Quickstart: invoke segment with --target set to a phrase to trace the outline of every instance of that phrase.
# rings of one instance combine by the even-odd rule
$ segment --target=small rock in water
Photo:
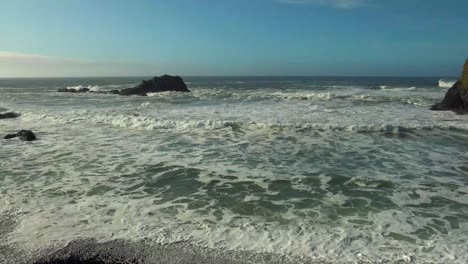
[[[22,131],[18,132],[17,136],[20,140],[27,141],[33,141],[37,139],[35,135],[32,131],[26,130],[20,130]]]
[[[0,119],[16,118],[20,116],[20,114],[12,112],[7,112],[5,113],[0,113]]]
[[[22,130],[15,134],[10,134],[5,136],[4,138],[7,139],[15,138],[16,137],[23,141],[33,141],[37,139],[35,135],[32,131],[28,130]]]
[[[5,136],[4,139],[9,139],[17,137],[17,134],[9,134]]]

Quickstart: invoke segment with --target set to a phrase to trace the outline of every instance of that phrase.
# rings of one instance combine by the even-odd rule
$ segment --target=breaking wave
[[[394,87],[384,86],[380,86],[378,87],[382,90],[397,91],[413,91],[417,89],[417,88],[413,86],[414,87]]]
[[[424,130],[460,130],[467,129],[468,127],[458,126],[452,123],[446,124],[426,124],[422,123],[406,124],[377,123],[359,124],[321,123],[294,123],[245,121],[229,120],[167,120],[135,114],[98,113],[87,111],[82,111],[59,116],[51,114],[44,114],[27,112],[23,114],[23,118],[31,120],[43,120],[65,124],[87,122],[94,124],[107,125],[114,127],[132,129],[142,129],[146,130],[161,129],[191,130],[195,129],[210,130],[229,128],[235,130],[282,129],[289,129],[299,131],[315,131],[319,132],[324,131],[351,132],[372,132],[401,133]],[[144,102],[141,107],[147,107],[150,105]]]
[[[157,93],[149,93],[147,97],[158,98],[170,98],[171,100],[179,98],[195,98],[203,100],[221,100],[225,101],[232,100],[253,100],[257,101],[270,100],[295,100],[299,101],[310,100],[320,101],[347,100],[358,102],[378,103],[381,102],[393,102],[412,105],[428,106],[433,104],[433,98],[427,98],[424,96],[410,96],[403,92],[413,91],[417,91],[417,87],[397,87],[381,86],[373,89],[381,90],[382,93],[377,93],[373,91],[366,93],[362,90],[357,92],[351,88],[348,90],[341,89],[327,92],[322,92],[302,90],[278,90],[278,89],[255,91],[257,90],[239,90],[217,89],[197,89],[192,91],[192,93],[165,92]],[[127,88],[136,84],[120,84],[122,85],[88,86],[81,85],[66,87],[69,89],[79,90],[85,88],[95,91],[104,91]],[[394,94],[385,93],[382,91],[395,92]]]
[[[291,256],[300,258],[297,263],[467,263],[466,244],[468,227],[466,221],[467,182],[466,173],[468,117],[448,112],[430,112],[427,106],[441,99],[445,90],[434,88],[438,79],[431,79],[429,88],[422,82],[389,81],[377,79],[357,87],[354,81],[344,88],[325,83],[322,88],[314,88],[315,82],[299,83],[248,81],[246,85],[235,84],[221,88],[226,82],[217,83],[216,79],[208,84],[202,83],[189,94],[161,93],[147,97],[135,96],[123,97],[45,93],[53,87],[64,87],[63,82],[46,84],[26,90],[15,88],[0,97],[1,107],[24,114],[15,120],[1,121],[3,134],[28,128],[37,133],[40,140],[32,144],[21,144],[15,141],[2,141],[3,156],[0,160],[0,200],[4,202],[0,212],[14,212],[15,223],[5,238],[0,247],[0,263],[5,245],[12,248],[19,244],[36,249],[56,242],[63,243],[85,237],[106,241],[117,239],[154,242],[164,245],[185,241],[201,247],[233,251],[237,254],[279,254],[281,259]],[[90,79],[73,89],[122,89],[132,85],[119,84],[135,80],[118,80],[119,85],[93,86],[87,84],[101,84]]]
[[[457,82],[454,80],[442,80],[444,79],[441,80],[440,79],[438,83],[439,87],[444,88],[450,88]]]
[[[427,106],[433,104],[433,99],[420,96],[410,96],[402,94],[389,95],[379,94],[365,94],[359,93],[353,94],[349,93],[329,92],[309,92],[305,91],[293,92],[233,92],[213,90],[202,90],[200,91],[195,91],[190,94],[183,94],[171,92],[148,94],[148,96],[161,98],[168,97],[183,97],[185,96],[194,97],[205,100],[212,99],[219,99],[228,100],[232,99],[241,100],[270,100],[274,99],[278,100],[299,101],[308,101],[306,100],[319,101],[348,100],[350,101],[374,103],[385,102],[394,102],[403,104]],[[395,88],[390,90],[400,89],[400,91],[411,91],[415,89],[413,86],[409,88]]]
[[[414,99],[414,98],[398,96],[387,96],[364,94],[337,94],[327,92],[329,93],[275,93],[271,94],[271,96],[282,99],[295,100],[336,100],[334,99],[343,100],[347,100],[367,102],[397,102],[405,104],[416,105],[423,105],[430,104],[430,102],[424,102],[424,99],[420,98]]]
[[[109,85],[86,85],[70,86],[66,88],[68,89],[79,90],[84,89],[88,89],[91,91],[104,91],[128,88],[131,87],[138,85],[134,83],[129,83],[131,84],[127,84]]]
[[[378,86],[370,86],[369,88],[370,90],[385,91],[403,92],[412,91],[418,91],[418,88],[415,86],[406,87],[404,86],[393,86],[385,85],[382,85]]]

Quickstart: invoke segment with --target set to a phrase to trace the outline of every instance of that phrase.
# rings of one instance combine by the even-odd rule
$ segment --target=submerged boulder
[[[145,96],[149,93],[154,93],[171,91],[176,92],[190,92],[183,80],[180,76],[163,75],[159,77],[155,77],[149,80],[143,80],[142,83],[135,87],[121,90],[103,91],[91,91],[90,89],[86,88],[75,89],[71,88],[66,88],[58,89],[58,92],[77,93],[89,93],[108,94],[131,95],[138,95]]]
[[[0,113],[0,119],[3,119],[16,118],[20,116],[20,114],[12,112],[8,112],[4,113]]]
[[[35,135],[32,131],[28,130],[22,130],[15,134],[10,134],[5,136],[4,138],[7,139],[16,138],[16,137],[23,141],[33,141],[37,139]]]
[[[468,113],[468,60],[466,60],[464,68],[461,77],[447,92],[443,100],[439,103],[432,106],[431,110],[442,111],[452,111],[463,114]]]

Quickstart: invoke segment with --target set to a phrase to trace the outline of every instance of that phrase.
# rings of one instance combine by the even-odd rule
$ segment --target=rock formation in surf
[[[81,88],[77,89],[71,88],[63,88],[56,90],[59,92],[77,93],[83,93],[90,92],[90,89],[86,88]]]
[[[0,113],[0,119],[3,119],[16,118],[20,116],[20,114],[12,112],[8,112],[4,113]]]
[[[468,113],[468,60],[466,60],[463,71],[461,77],[447,92],[443,100],[439,103],[433,106],[432,106],[431,110],[442,111],[448,111],[450,110],[462,114]]]
[[[120,95],[146,95],[149,93],[153,93],[170,91],[179,92],[190,92],[187,87],[182,78],[178,76],[164,75],[160,77],[155,77],[150,80],[144,81],[136,87],[132,88],[124,89],[120,91]]]
[[[108,94],[131,95],[138,95],[145,96],[149,93],[154,93],[170,91],[179,92],[190,92],[186,85],[181,77],[177,76],[164,75],[160,77],[155,77],[149,80],[143,80],[141,84],[135,87],[121,90],[104,91],[94,92],[96,91],[91,91],[87,88],[75,89],[71,89],[67,88],[59,89],[58,92],[81,93],[93,93]]]
[[[37,139],[35,135],[32,131],[28,130],[22,130],[15,134],[11,134],[7,135],[4,137],[5,139],[18,138],[22,141],[33,141]]]

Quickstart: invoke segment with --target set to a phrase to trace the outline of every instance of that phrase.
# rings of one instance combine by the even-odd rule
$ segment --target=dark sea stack
[[[4,139],[18,138],[23,141],[32,141],[37,140],[36,136],[35,135],[32,131],[28,130],[22,130],[15,134],[10,134],[5,136]]]
[[[20,114],[12,112],[9,112],[5,113],[0,113],[0,119],[5,119],[16,118],[20,116]]]
[[[149,93],[154,93],[171,91],[178,92],[190,92],[186,85],[181,77],[177,76],[164,75],[160,77],[155,77],[150,80],[144,80],[141,84],[136,87],[132,88],[124,89],[120,91],[120,95],[138,95],[145,96]]]
[[[460,80],[462,87],[465,87],[463,88],[468,89],[468,58],[465,63],[463,72]]]
[[[453,111],[457,113],[464,114],[468,113],[468,59],[465,63],[463,71],[461,77],[447,92],[442,102],[435,105],[430,110],[441,111]]]

